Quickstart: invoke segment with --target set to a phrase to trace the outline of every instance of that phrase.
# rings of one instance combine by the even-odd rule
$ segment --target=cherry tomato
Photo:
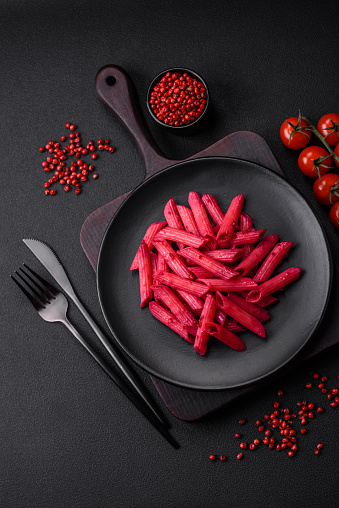
[[[305,147],[309,143],[311,134],[310,135],[310,131],[300,129],[303,127],[309,127],[306,121],[297,117],[290,117],[281,124],[280,131],[280,137],[284,145],[292,149],[300,149]],[[295,132],[292,131],[295,129]]]
[[[307,176],[316,178],[327,173],[330,169],[331,165],[331,157],[327,151],[324,148],[316,146],[311,146],[303,149],[298,158],[298,165],[301,172]]]
[[[334,149],[334,152],[337,157],[339,157],[339,142]],[[334,159],[335,164],[339,167],[339,162],[338,162]]]
[[[314,183],[313,188],[313,192],[318,202],[324,205],[332,205],[338,201],[339,201],[339,175],[330,173],[327,173],[321,177],[321,179],[318,178]]]
[[[338,134],[339,126],[339,113],[329,113],[331,114],[326,114],[322,116],[318,122],[317,126],[317,130],[325,137],[328,144],[331,145],[336,145],[339,141],[339,132]],[[335,132],[331,133],[332,129]]]
[[[335,228],[339,229],[339,201],[338,201],[331,207],[330,212],[330,218],[331,222]]]

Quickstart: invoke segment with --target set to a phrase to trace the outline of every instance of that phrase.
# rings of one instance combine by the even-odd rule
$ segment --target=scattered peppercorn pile
[[[88,155],[95,161],[98,157],[97,150],[113,153],[116,149],[110,143],[110,139],[98,139],[97,144],[91,139],[85,147],[82,143],[80,132],[75,130],[75,125],[68,122],[65,126],[70,131],[68,144],[66,135],[61,136],[59,142],[51,140],[44,146],[39,147],[39,151],[42,153],[46,151],[50,154],[42,164],[42,166],[45,172],[54,172],[53,176],[44,183],[45,191],[45,195],[55,195],[57,190],[49,188],[57,182],[63,186],[64,191],[69,192],[74,185],[76,195],[81,194],[81,185],[87,181],[91,172],[94,180],[98,178],[94,165],[85,163],[82,159]],[[73,160],[66,165],[66,161],[72,157],[74,157],[79,160]],[[60,142],[65,144],[63,148]]]
[[[297,414],[293,412],[289,407],[282,408],[280,402],[276,401],[273,405],[274,409],[272,413],[268,413],[264,415],[263,420],[256,420],[255,425],[259,433],[263,433],[264,437],[258,437],[249,444],[243,440],[240,444],[241,452],[236,457],[239,461],[245,457],[243,451],[248,449],[253,451],[262,443],[272,450],[280,451],[286,450],[289,457],[293,457],[298,448],[298,444],[299,434],[304,436],[307,432],[306,426],[309,420],[314,419],[316,415],[324,414],[324,408],[310,401],[303,400],[296,403],[297,409]],[[339,406],[339,390],[336,388],[327,388],[326,384],[328,380],[327,376],[320,377],[319,373],[314,373],[313,378],[316,382],[320,381],[317,386],[320,391],[325,395],[330,407],[335,408]],[[319,455],[324,446],[324,443],[318,443],[313,450],[314,455]],[[298,419],[302,427],[298,430],[293,428],[293,423]],[[239,419],[239,425],[243,426],[247,423],[245,418]],[[209,457],[209,461],[215,461],[218,457],[212,453]],[[313,383],[309,382],[304,386],[308,389],[313,388]],[[220,461],[225,462],[228,458],[224,455],[220,455]],[[233,436],[237,439],[244,437],[238,432]],[[280,398],[284,395],[281,389],[276,393]],[[273,432],[277,432],[278,436],[273,437]]]
[[[150,95],[149,103],[157,119],[168,125],[176,127],[181,127],[190,124],[199,118],[203,112],[206,106],[206,98],[207,96],[205,87],[202,82],[192,77],[186,72],[182,74],[178,72],[170,73],[168,71],[154,87]]]

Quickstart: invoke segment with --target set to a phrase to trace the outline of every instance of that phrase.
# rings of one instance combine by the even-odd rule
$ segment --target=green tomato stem
[[[334,152],[327,142],[324,136],[322,136],[315,126],[311,124],[311,123],[306,117],[302,116],[301,118],[309,125],[311,132],[313,132],[320,140],[324,145],[332,157],[339,163],[339,158]]]

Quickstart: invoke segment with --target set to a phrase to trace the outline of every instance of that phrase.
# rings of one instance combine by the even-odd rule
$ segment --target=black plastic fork
[[[25,269],[21,267],[15,272],[16,278],[11,275],[11,277],[30,301],[43,319],[50,322],[61,322],[67,327],[82,345],[120,389],[137,408],[174,448],[179,448],[179,445],[164,426],[163,426],[146,405],[135,393],[94,350],[83,338],[70,322],[67,318],[68,301],[63,294],[33,270],[24,264]]]

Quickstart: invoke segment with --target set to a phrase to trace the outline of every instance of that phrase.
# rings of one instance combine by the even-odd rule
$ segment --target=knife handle
[[[156,417],[162,425],[168,428],[168,424],[161,414],[155,403],[146,389],[146,388],[129,365],[123,356],[113,345],[107,338],[82,304],[74,292],[68,291],[68,294],[89,324],[99,339],[115,362],[129,383]]]
[[[160,422],[158,417],[154,413],[154,411],[149,409],[149,405],[145,406],[133,389],[118,375],[115,372],[95,351],[82,337],[73,325],[66,319],[60,320],[71,332],[110,378],[128,398],[134,405],[148,420],[163,436],[175,449],[179,449],[179,444],[168,431],[166,427]]]

